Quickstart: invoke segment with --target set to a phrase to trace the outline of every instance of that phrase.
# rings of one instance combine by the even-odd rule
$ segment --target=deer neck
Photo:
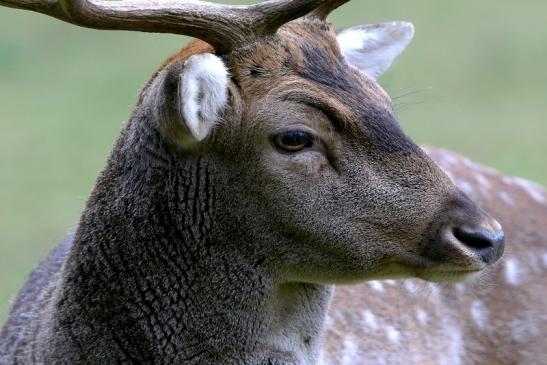
[[[134,132],[131,124],[118,142],[83,215],[64,269],[65,273],[59,296],[57,325],[62,343],[73,342],[71,352],[89,353],[95,349],[107,349],[116,358],[132,356],[140,363],[229,364],[311,364],[316,362],[324,320],[330,295],[330,288],[318,285],[279,282],[277,272],[261,264],[265,258],[257,257],[250,246],[259,239],[231,219],[222,205],[222,192],[214,184],[214,169],[205,158],[197,156],[175,157],[161,144],[159,136],[149,131]]]

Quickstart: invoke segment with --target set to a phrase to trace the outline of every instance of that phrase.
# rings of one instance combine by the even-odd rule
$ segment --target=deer
[[[403,281],[383,280],[350,286],[336,286],[330,306],[322,356],[320,364],[394,364],[416,365],[431,364],[501,365],[520,364],[547,365],[545,350],[547,330],[547,298],[545,291],[547,280],[547,190],[522,178],[507,176],[492,169],[473,162],[453,152],[427,147],[426,151],[466,194],[482,208],[496,214],[506,233],[506,251],[499,263],[489,268],[481,280],[437,285],[409,279]]]
[[[505,239],[501,224],[471,200],[399,126],[389,96],[376,81],[408,44],[415,30],[409,22],[395,22],[351,27],[337,33],[326,17],[349,0],[271,0],[244,6],[214,4],[202,1],[0,0],[0,5],[38,12],[80,26],[101,29],[173,33],[197,38],[161,66],[144,87],[136,105],[90,195],[74,234],[58,245],[32,273],[18,295],[0,335],[0,364],[316,364],[319,360],[333,285],[384,279],[417,278],[432,282],[457,281],[479,276],[502,257]]]

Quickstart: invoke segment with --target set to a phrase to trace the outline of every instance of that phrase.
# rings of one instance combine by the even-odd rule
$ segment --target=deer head
[[[249,6],[227,6],[198,1],[142,2],[138,1],[0,0],[0,4],[38,11],[78,25],[103,29],[119,29],[187,34],[201,39],[169,59],[147,84],[130,121],[122,133],[88,203],[60,277],[52,332],[61,335],[48,342],[44,363],[55,363],[62,351],[66,363],[78,363],[78,352],[101,351],[96,358],[107,359],[103,344],[113,335],[112,346],[139,354],[141,363],[159,357],[162,363],[178,363],[187,358],[197,359],[192,363],[313,363],[328,295],[325,284],[381,278],[412,277],[435,280],[460,280],[498,260],[503,250],[503,232],[496,221],[476,206],[398,126],[390,99],[375,80],[411,40],[413,29],[409,23],[399,22],[349,28],[336,34],[325,17],[348,0],[272,0]],[[164,338],[165,323],[174,323]],[[95,334],[100,327],[106,335]]]
[[[415,276],[432,280],[464,277],[496,261],[503,251],[503,235],[500,225],[458,190],[430,158],[403,133],[397,122],[390,99],[375,80],[407,45],[413,34],[412,25],[402,22],[353,27],[336,34],[324,18],[345,0],[295,0],[267,1],[253,6],[226,6],[197,1],[168,3],[125,1],[25,1],[1,0],[0,4],[38,11],[78,25],[103,29],[121,29],[185,34],[197,37],[209,43],[195,43],[187,50],[169,60],[143,92],[141,104],[147,107],[142,123],[158,130],[182,161],[201,156],[210,162],[218,193],[222,191],[227,223],[235,223],[251,237],[264,257],[273,258],[287,281],[344,282],[371,278]]]

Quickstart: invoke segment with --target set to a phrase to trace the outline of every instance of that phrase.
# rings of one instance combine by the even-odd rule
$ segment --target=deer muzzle
[[[500,223],[480,208],[466,196],[460,193],[448,200],[444,209],[437,213],[437,217],[429,228],[428,233],[424,242],[422,254],[425,259],[434,266],[445,268],[449,271],[479,271],[499,260],[504,252],[505,240],[504,232]]]

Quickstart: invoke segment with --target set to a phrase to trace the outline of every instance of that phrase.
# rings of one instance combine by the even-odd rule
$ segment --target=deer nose
[[[474,252],[485,263],[490,264],[498,260],[503,255],[505,240],[505,236],[502,227],[497,221],[493,220],[493,222],[477,227],[462,226],[453,228],[453,236],[463,245]]]

